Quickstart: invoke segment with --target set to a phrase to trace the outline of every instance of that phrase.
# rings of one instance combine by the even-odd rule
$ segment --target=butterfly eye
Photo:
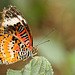
[[[34,47],[34,50],[37,50],[37,47]]]

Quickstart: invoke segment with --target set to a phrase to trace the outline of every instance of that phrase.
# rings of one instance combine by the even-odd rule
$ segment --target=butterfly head
[[[34,48],[32,49],[37,51],[39,49],[36,47],[32,47]]]
[[[36,45],[35,47],[32,48],[32,52],[35,53],[39,50],[38,49]]]

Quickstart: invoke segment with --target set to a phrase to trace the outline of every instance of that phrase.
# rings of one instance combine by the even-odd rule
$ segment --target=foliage
[[[32,59],[29,64],[26,65],[24,69],[22,69],[23,70],[17,71],[17,70],[12,70],[10,69],[7,71],[7,75],[53,75],[53,71],[50,63],[48,62],[48,60],[45,58],[44,57],[35,57],[35,59]],[[36,59],[36,60],[35,60]]]

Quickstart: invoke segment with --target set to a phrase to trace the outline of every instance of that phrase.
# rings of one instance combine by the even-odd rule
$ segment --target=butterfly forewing
[[[3,20],[4,22],[2,22],[2,26],[6,27],[7,28],[8,27],[10,29],[10,27],[13,27],[11,28],[13,32],[13,30],[16,31],[16,30],[19,30],[17,32],[21,34],[22,33],[21,37],[23,37],[24,38],[23,36],[25,36],[26,35],[26,37],[25,38],[28,37],[27,39],[29,39],[29,47],[32,46],[33,43],[33,41],[32,41],[32,35],[31,35],[31,32],[30,29],[25,19],[24,19],[24,17],[22,16],[21,12],[20,12],[16,9],[16,7],[13,6],[9,6],[9,8],[8,9],[4,9],[4,11],[3,11]],[[22,31],[20,32],[20,31]],[[19,27],[18,26],[19,26]],[[17,27],[18,27],[18,28]],[[25,32],[24,32],[25,31]],[[24,33],[23,32],[24,32]],[[27,34],[27,35],[26,35]]]

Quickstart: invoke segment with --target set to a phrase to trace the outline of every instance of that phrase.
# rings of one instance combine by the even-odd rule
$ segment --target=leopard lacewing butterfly
[[[29,28],[28,24],[24,18],[21,12],[19,12],[17,8],[14,6],[10,5],[9,8],[6,9],[6,8],[3,10],[2,15],[2,19],[0,23],[0,64],[11,64],[24,59],[28,59],[28,58],[33,56],[38,50],[37,51],[37,47],[33,47],[33,40],[30,28]]]

